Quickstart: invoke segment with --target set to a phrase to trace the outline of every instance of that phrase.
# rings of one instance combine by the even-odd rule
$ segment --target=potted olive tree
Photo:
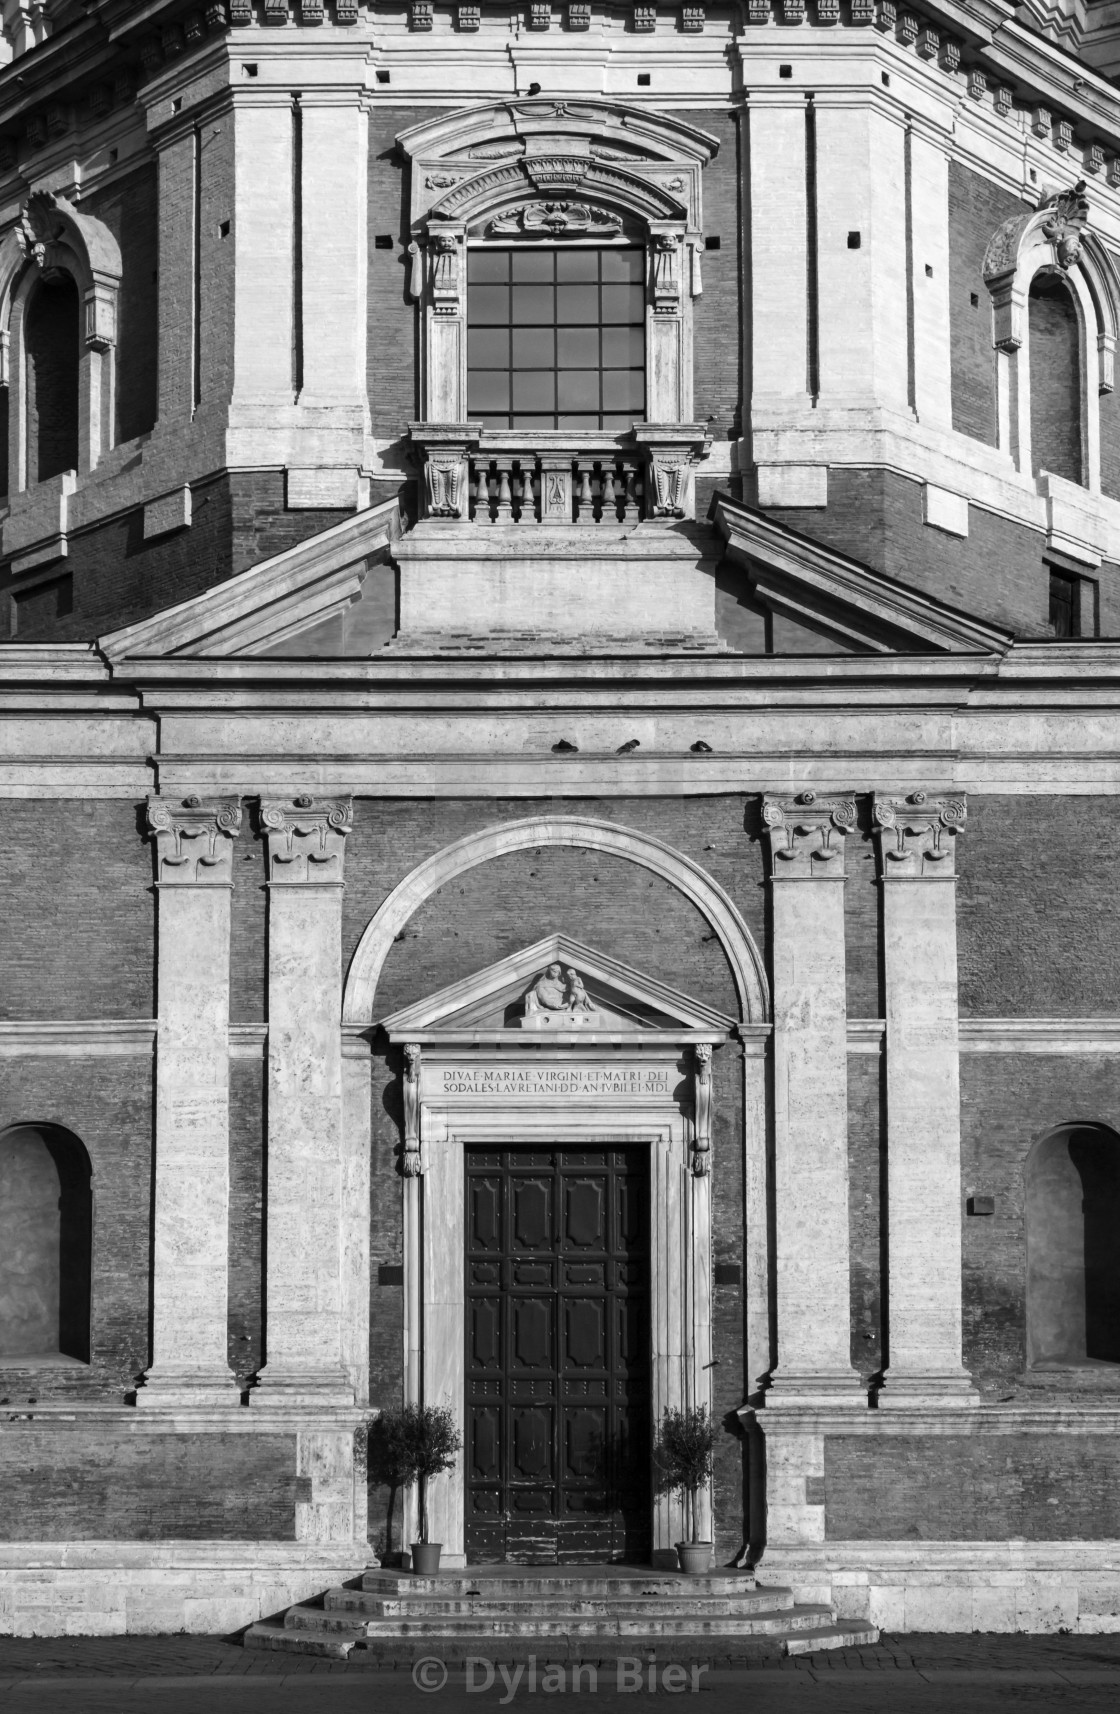
[[[384,1412],[378,1420],[379,1437],[386,1451],[386,1463],[392,1466],[401,1485],[418,1484],[419,1512],[419,1540],[412,1544],[412,1571],[420,1576],[438,1573],[442,1543],[430,1543],[427,1501],[429,1480],[452,1467],[462,1443],[450,1408],[416,1404]]]
[[[711,1569],[713,1543],[698,1541],[698,1494],[712,1479],[715,1428],[705,1405],[678,1410],[667,1407],[663,1413],[655,1456],[658,1492],[680,1492],[684,1500],[685,1526],[689,1539],[678,1543],[677,1549],[681,1570],[689,1574],[702,1575]]]

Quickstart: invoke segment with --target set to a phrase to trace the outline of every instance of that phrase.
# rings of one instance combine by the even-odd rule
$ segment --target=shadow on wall
[[[1028,1158],[1026,1179],[1028,1363],[1035,1369],[1120,1365],[1120,1154],[1120,1136],[1102,1125],[1065,1126],[1039,1141]]]
[[[0,1134],[0,1363],[39,1365],[68,1360],[90,1362],[90,1279],[92,1224],[91,1166],[84,1146],[74,1134],[54,1125],[16,1125]]]

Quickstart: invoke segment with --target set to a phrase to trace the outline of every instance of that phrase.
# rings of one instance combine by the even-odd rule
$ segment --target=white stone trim
[[[1024,1018],[961,1018],[959,1024],[959,1046],[962,1053],[983,1054],[1080,1055],[1120,1055],[1120,1018]],[[849,1019],[847,1035],[848,1054],[879,1054],[882,1050],[886,1026],[883,1019]]]

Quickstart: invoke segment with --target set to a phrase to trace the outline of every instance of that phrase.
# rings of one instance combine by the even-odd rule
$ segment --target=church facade
[[[36,1634],[234,1629],[408,1551],[417,1520],[368,1466],[370,1422],[400,1402],[447,1405],[464,1446],[429,1501],[445,1564],[675,1563],[680,1502],[654,1491],[651,1454],[665,1410],[705,1405],[719,1432],[700,1522],[720,1566],[747,1566],[846,1617],[897,1630],[1120,1629],[1120,927],[1112,883],[1120,774],[1120,108],[1120,42],[1104,5],[980,0],[524,0],[160,0],[154,7],[5,0],[0,88],[0,869],[0,1629]]]

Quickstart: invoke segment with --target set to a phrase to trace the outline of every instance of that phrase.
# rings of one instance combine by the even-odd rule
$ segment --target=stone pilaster
[[[855,824],[855,807],[851,797],[819,797],[807,790],[790,799],[764,798],[763,817],[770,858],[773,952],[775,1225],[778,1361],[766,1407],[820,1402],[866,1404],[859,1377],[851,1365],[848,1202],[846,985],[843,881],[846,836]]]
[[[268,973],[266,1361],[252,1399],[254,1406],[354,1402],[353,1383],[345,1365],[344,1314],[345,1235],[341,1038],[341,913],[345,841],[352,824],[351,800],[299,798],[260,803],[260,827],[266,843],[268,883]]]
[[[954,848],[967,816],[965,799],[915,792],[904,798],[875,793],[873,821],[881,884],[885,984],[888,1159],[888,1365],[879,1407],[913,1404],[973,1404],[977,1398],[962,1360],[960,1110]]]
[[[227,1352],[229,1154],[228,1047],[230,915],[233,843],[242,822],[239,802],[152,798],[148,801],[147,824],[153,842],[158,903],[158,1029],[156,1075],[152,1364],[136,1397],[139,1405],[190,1406],[239,1405]]]

